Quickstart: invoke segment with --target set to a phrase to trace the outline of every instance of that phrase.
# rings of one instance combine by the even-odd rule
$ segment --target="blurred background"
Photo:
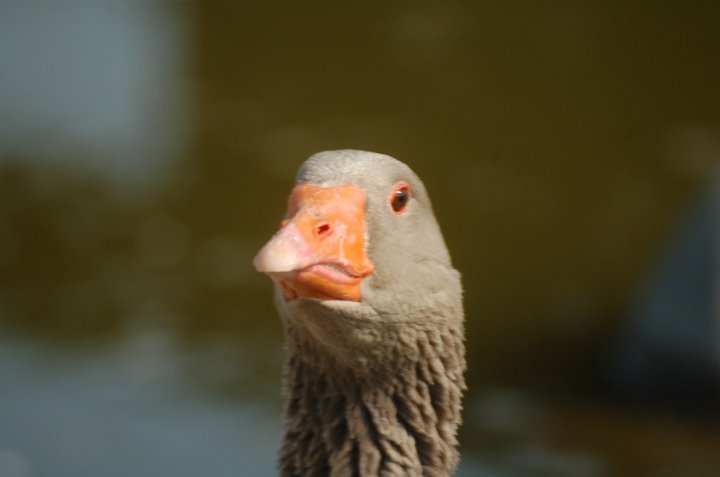
[[[0,3],[0,475],[4,477],[177,476],[273,476],[282,430],[282,329],[272,305],[270,280],[251,269],[252,256],[277,228],[298,165],[314,151],[355,148],[387,153],[408,163],[424,178],[466,289],[469,370],[460,476],[720,476],[720,175],[720,4],[716,2],[508,2],[484,1],[247,2],[144,0],[89,1],[5,0]]]

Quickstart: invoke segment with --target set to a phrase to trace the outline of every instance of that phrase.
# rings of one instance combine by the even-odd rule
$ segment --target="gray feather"
[[[276,303],[285,325],[288,359],[286,373],[286,433],[280,457],[280,473],[283,477],[356,476],[412,476],[445,477],[452,474],[458,462],[456,432],[461,420],[461,400],[465,385],[463,374],[465,368],[462,294],[459,273],[453,268],[423,183],[406,165],[386,155],[357,151],[329,151],[312,156],[299,170],[297,181],[329,185],[353,182],[363,188],[367,195],[368,254],[375,265],[375,273],[363,281],[361,302],[325,301],[303,298],[288,300],[280,291],[276,292]],[[388,193],[399,180],[410,184],[413,195],[406,214],[398,216],[388,212]]]

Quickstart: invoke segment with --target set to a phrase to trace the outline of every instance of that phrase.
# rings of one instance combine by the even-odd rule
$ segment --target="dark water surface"
[[[424,178],[466,289],[470,392],[466,404],[461,476],[720,476],[720,425],[715,388],[720,362],[720,317],[711,291],[698,342],[685,328],[700,307],[686,306],[679,287],[651,289],[667,269],[662,265],[707,187],[715,180],[720,149],[720,8],[712,2],[642,4],[591,1],[565,5],[543,2],[254,2],[78,0],[64,4],[11,0],[0,7],[0,337],[0,477],[211,475],[272,476],[281,433],[282,330],[271,303],[271,281],[253,271],[250,259],[279,224],[296,167],[310,154],[325,149],[356,148],[388,153],[410,164]],[[685,341],[679,350],[703,348],[703,353],[657,361],[656,373],[645,373],[634,335],[659,348],[672,337]],[[672,303],[671,325],[656,328],[646,313],[658,292]],[[696,254],[702,263],[718,263],[716,240]],[[705,279],[695,290],[715,290],[716,264]],[[690,277],[688,260],[675,263]]]

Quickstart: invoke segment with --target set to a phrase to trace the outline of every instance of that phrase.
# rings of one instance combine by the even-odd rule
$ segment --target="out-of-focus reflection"
[[[240,406],[222,399],[210,399],[196,387],[183,382],[181,367],[193,359],[192,354],[180,352],[166,331],[144,331],[118,344],[90,351],[52,350],[25,343],[0,342],[0,375],[4,383],[0,392],[2,432],[0,436],[0,475],[11,477],[38,475],[56,475],[155,476],[162,474],[191,477],[201,475],[274,475],[274,448],[267,443],[278,442],[281,437],[279,418],[261,407],[250,403]]]
[[[187,103],[183,73],[187,59],[187,38],[182,15],[160,1],[121,1],[97,2],[80,0],[67,3],[61,9],[52,1],[27,2],[17,1],[5,2],[0,20],[0,63],[4,72],[0,94],[0,154],[4,158],[18,156],[41,167],[63,168],[73,164],[80,164],[113,180],[129,178],[132,183],[161,178],[168,162],[183,149],[187,123]]]

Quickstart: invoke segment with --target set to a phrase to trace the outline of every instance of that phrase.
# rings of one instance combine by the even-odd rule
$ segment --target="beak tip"
[[[274,273],[289,272],[299,269],[311,262],[313,257],[309,247],[294,226],[289,225],[276,234],[257,254],[254,258],[252,263],[258,272],[267,273]]]
[[[264,262],[260,252],[256,254],[252,261],[252,264],[256,271],[261,272],[261,273],[266,271]]]
[[[269,250],[268,247],[264,247],[254,258],[252,263],[256,270],[262,273],[285,272],[291,271],[293,269],[292,265],[293,259],[286,254],[281,253],[277,253],[273,250]]]

